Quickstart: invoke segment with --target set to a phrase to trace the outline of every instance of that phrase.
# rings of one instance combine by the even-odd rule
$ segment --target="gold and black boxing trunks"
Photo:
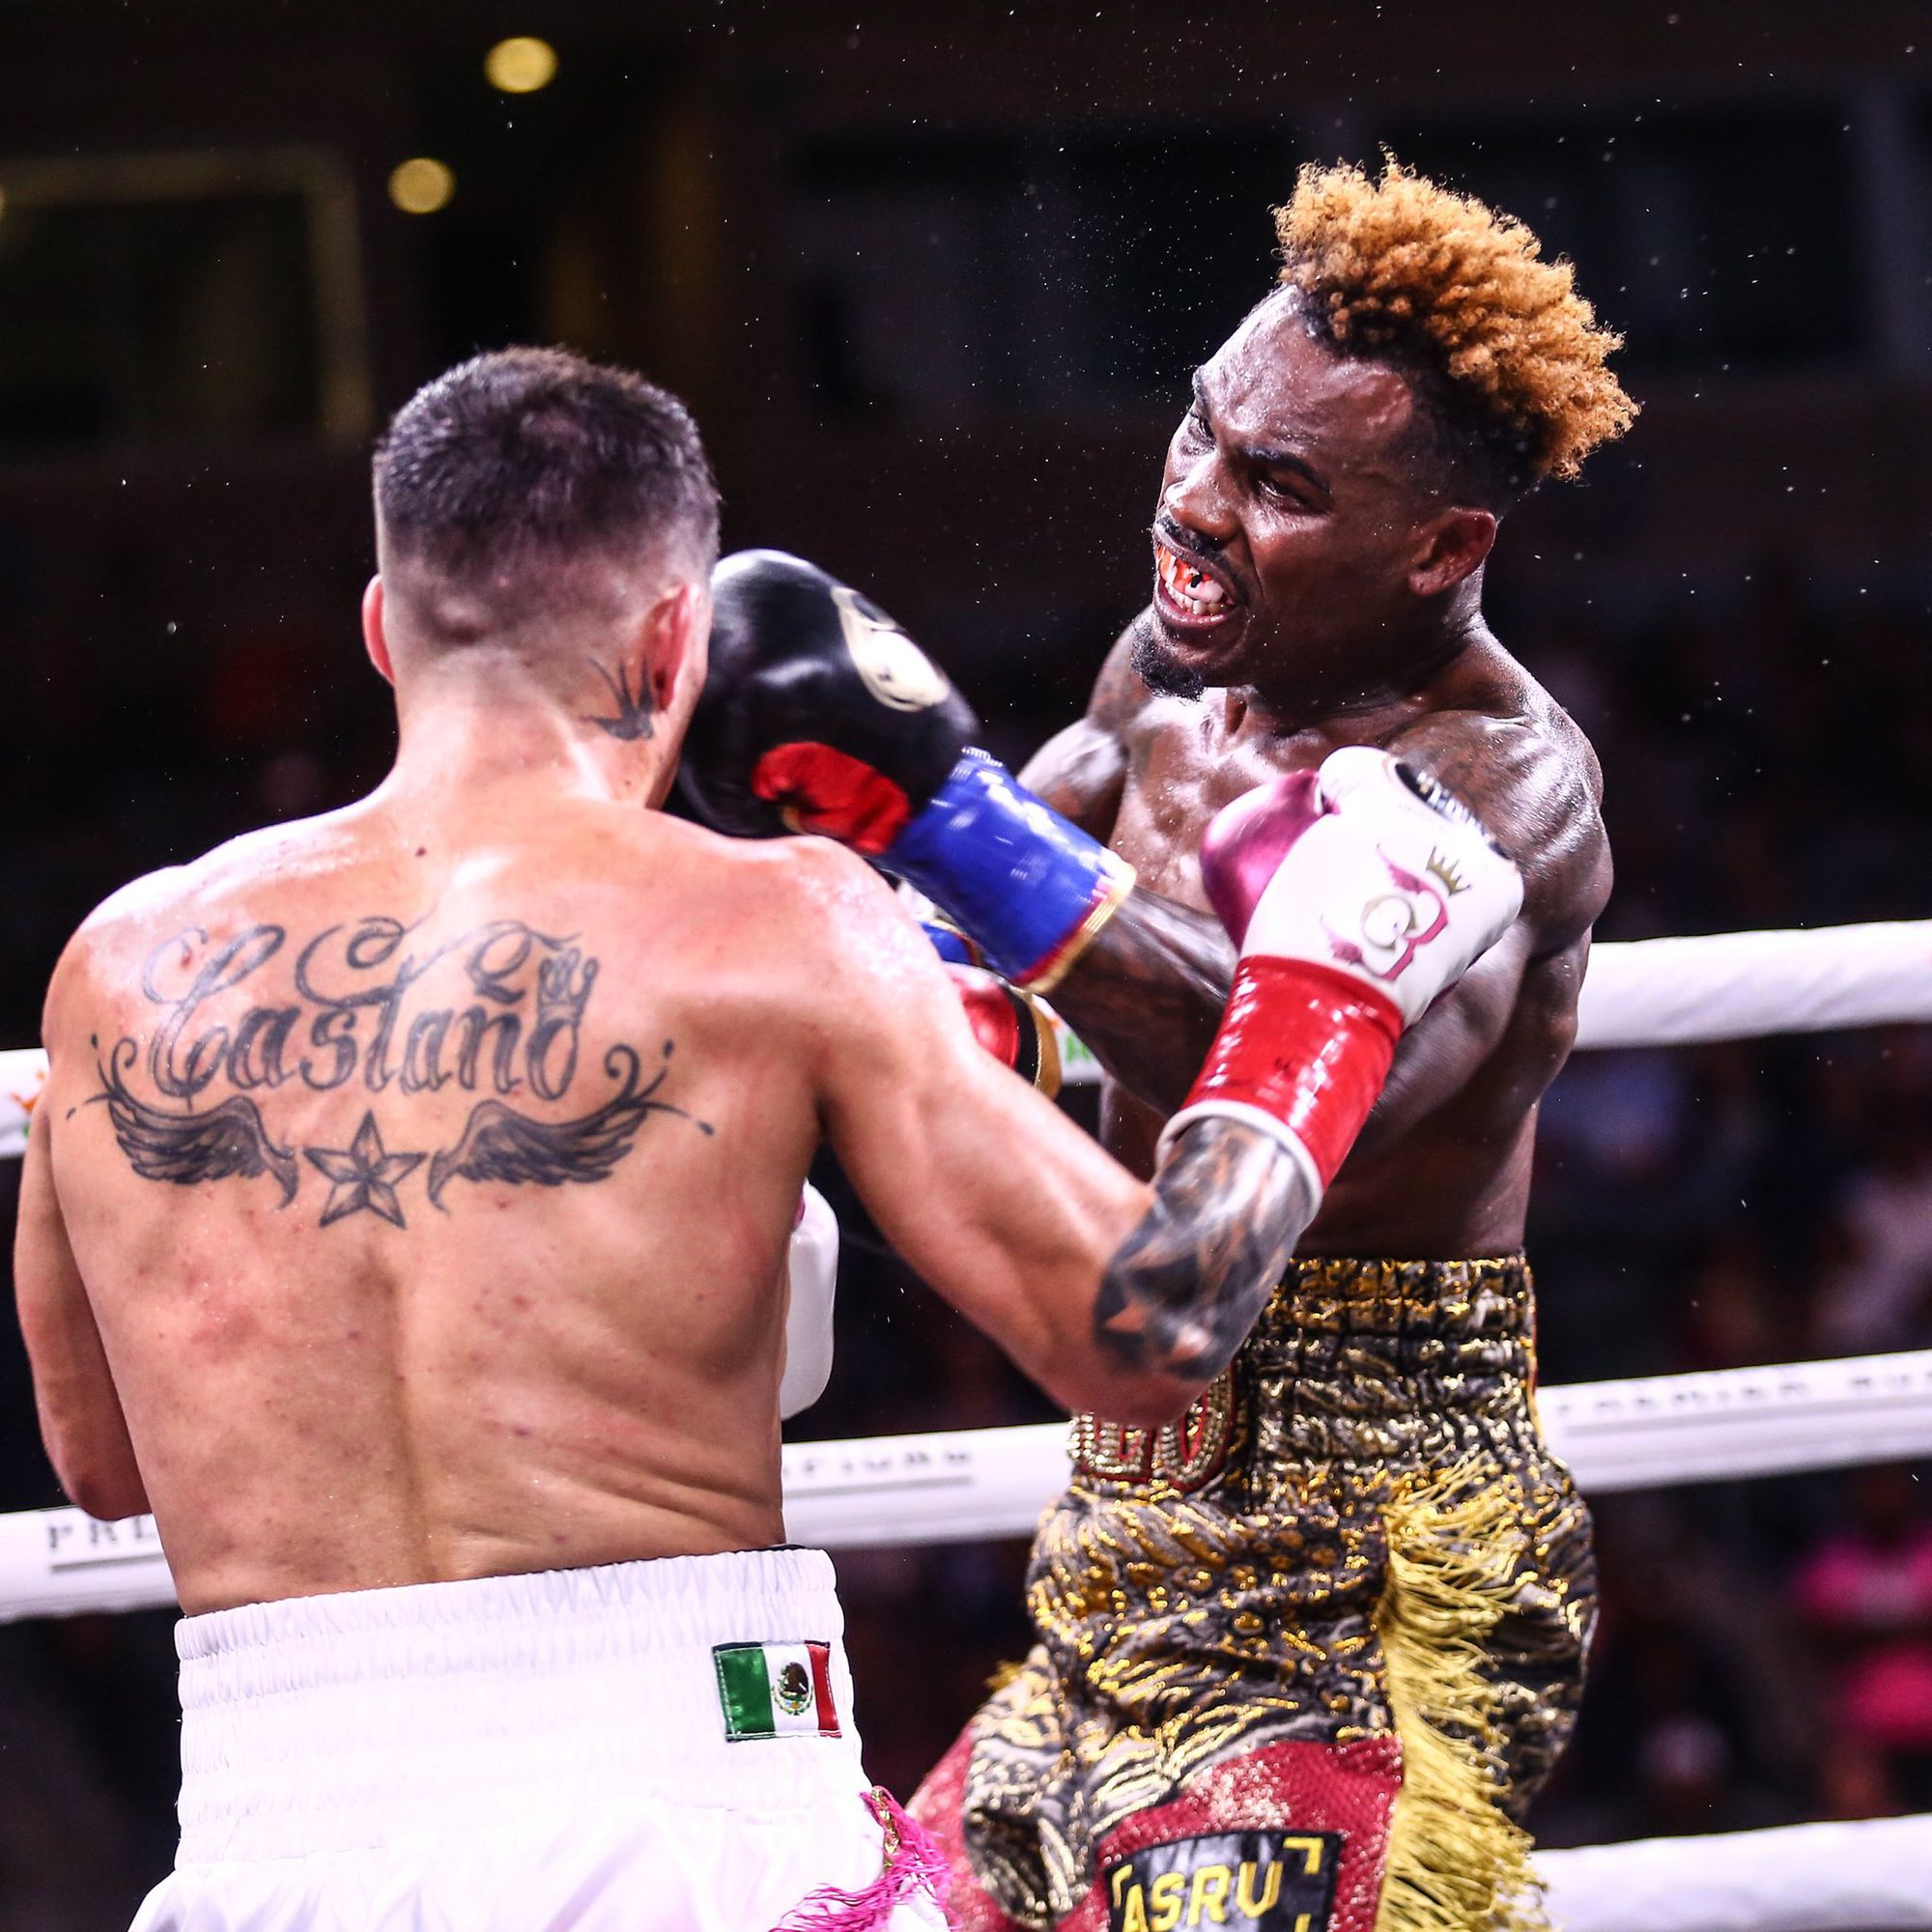
[[[1534,1416],[1531,1279],[1521,1257],[1442,1262],[1318,1259],[1295,1263],[1228,1372],[1177,1423],[1150,1433],[1079,1417],[1072,1485],[1040,1521],[1027,1589],[1037,1644],[978,1715],[913,1802],[955,1865],[949,1909],[959,1932],[1166,1932],[1208,1924],[1295,1932],[1481,1932],[1540,1922],[1520,1816],[1569,1739],[1597,1602],[1588,1515]]]

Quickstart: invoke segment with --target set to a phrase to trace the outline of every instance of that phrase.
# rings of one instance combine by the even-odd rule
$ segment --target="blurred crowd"
[[[1555,1382],[1932,1346],[1932,1031],[1896,1030],[1714,1048],[1580,1056],[1545,1106],[1529,1247],[1541,1285],[1543,1374]],[[1536,1822],[1557,1843],[1932,1807],[1932,1486],[1921,1469],[1876,1469],[1605,1498],[1599,1507],[1605,1603],[1594,1683],[1577,1744]],[[1617,625],[1500,601],[1496,627],[1580,718],[1601,753],[1619,882],[1604,937],[1932,914],[1918,844],[1932,803],[1932,617],[1908,598],[1819,589],[1782,569]],[[172,657],[155,560],[133,553],[103,570],[90,676],[44,644],[15,664],[33,701],[0,708],[0,1045],[31,1040],[39,990],[64,933],[105,889],[248,824],[326,808],[374,779],[388,749],[384,693],[355,663],[352,582],[336,617],[284,613],[260,635]],[[0,1932],[113,1927],[170,1856],[175,1736],[170,1619],[158,1613],[0,1628]],[[1019,1544],[851,1554],[840,1559],[863,1726],[875,1775],[908,1791],[972,1710],[986,1676],[1024,1643]],[[793,1434],[829,1436],[1045,1419],[1048,1406],[870,1239],[836,1174],[822,1177],[848,1218],[834,1386]],[[1098,631],[1044,687],[1032,667],[984,652],[977,692],[1009,755],[1047,734],[1108,639]],[[58,1499],[38,1445],[17,1341],[0,1340],[0,1508]]]

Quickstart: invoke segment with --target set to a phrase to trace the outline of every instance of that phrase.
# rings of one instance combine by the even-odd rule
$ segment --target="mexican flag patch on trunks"
[[[825,1641],[719,1644],[713,1654],[727,1740],[736,1741],[793,1735],[837,1736],[840,1734],[829,1676],[829,1646]]]

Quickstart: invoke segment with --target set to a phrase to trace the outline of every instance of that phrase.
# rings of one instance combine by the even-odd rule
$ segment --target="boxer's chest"
[[[1142,886],[1200,911],[1208,909],[1200,879],[1199,851],[1205,827],[1223,807],[1259,785],[1286,773],[1318,767],[1330,751],[1351,739],[1322,728],[1284,737],[1255,731],[1227,695],[1216,691],[1198,703],[1159,697],[1145,708],[1126,736],[1128,765],[1112,847],[1134,866]]]

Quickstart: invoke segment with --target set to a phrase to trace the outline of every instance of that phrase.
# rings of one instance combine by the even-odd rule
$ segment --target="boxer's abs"
[[[372,850],[281,851],[246,875],[191,879],[98,937],[55,1051],[55,1179],[153,1506],[186,1606],[757,1546],[779,1540],[775,1390],[782,1350],[784,1243],[813,1132],[810,1099],[761,1061],[724,972],[703,962],[716,935],[672,894],[620,890],[554,845],[526,860],[503,842],[414,877],[380,840]]]

